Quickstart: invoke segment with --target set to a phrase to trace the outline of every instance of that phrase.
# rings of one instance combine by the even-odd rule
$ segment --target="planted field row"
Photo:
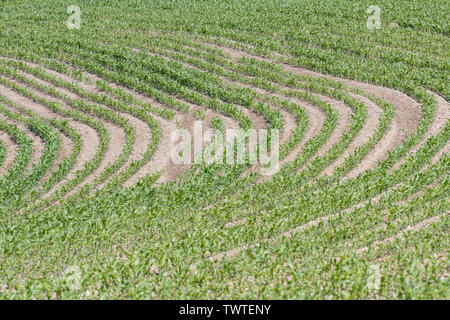
[[[448,267],[450,108],[448,100],[447,32],[423,15],[424,23],[405,28],[406,20],[368,35],[354,15],[360,8],[351,3],[336,7],[323,3],[318,11],[307,2],[288,1],[277,8],[272,1],[211,4],[197,3],[173,15],[175,3],[137,1],[100,4],[95,12],[86,3],[86,27],[68,32],[54,21],[32,33],[10,20],[15,28],[0,33],[0,262],[0,297],[59,298],[371,298],[446,297]],[[278,169],[271,175],[261,173],[269,165],[251,160],[252,136],[244,137],[244,161],[239,164],[238,138],[221,140],[231,129],[254,130],[279,138]],[[72,266],[80,268],[80,289],[68,289],[61,275]],[[217,145],[227,151],[213,165],[202,161]],[[189,132],[186,149],[175,151],[174,133]],[[307,8],[324,15],[315,23],[308,22]],[[214,22],[214,6],[224,7],[222,23]],[[277,150],[257,139],[255,150]],[[43,4],[39,15],[59,17]],[[174,157],[188,153],[190,162],[175,163]],[[254,14],[254,19],[245,18],[237,9]],[[376,288],[367,284],[376,274]],[[135,12],[127,20],[121,12]],[[305,19],[300,23],[293,12]],[[174,28],[169,20],[183,27]],[[32,263],[26,252],[38,263]]]

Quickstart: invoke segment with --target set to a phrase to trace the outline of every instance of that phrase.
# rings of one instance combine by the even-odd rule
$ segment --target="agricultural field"
[[[175,0],[4,1],[0,1],[0,299],[449,299],[450,91],[450,3],[446,0],[211,0],[197,1]],[[200,157],[213,145],[225,145],[218,137],[229,129],[254,130],[278,141],[277,148],[259,139],[255,149],[276,153],[277,170],[263,175],[268,163],[252,162],[250,149],[244,152],[244,161],[195,161],[174,162],[174,155]],[[186,150],[174,152],[174,132],[193,132],[194,126],[213,134],[210,140],[191,141]],[[233,160],[240,155],[236,142],[229,150]],[[241,140],[247,147],[251,138]]]

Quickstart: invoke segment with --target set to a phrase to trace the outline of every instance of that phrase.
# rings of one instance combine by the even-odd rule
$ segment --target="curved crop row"
[[[358,15],[362,9],[355,3],[314,4],[310,1],[268,1],[200,2],[187,6],[162,1],[132,1],[82,5],[82,29],[67,29],[58,13],[45,3],[35,9],[47,23],[30,32],[0,11],[0,16],[12,26],[0,32],[0,285],[0,297],[57,298],[324,298],[446,298],[449,215],[448,193],[450,165],[450,106],[448,100],[448,41],[444,28],[431,21],[430,16],[444,17],[435,5],[414,4],[418,22],[398,13],[399,8],[409,13],[405,0],[383,11],[383,28],[368,31]],[[212,164],[200,161],[216,147],[228,147],[221,137],[233,129],[255,129],[273,138],[279,132],[278,171],[271,175],[261,174],[266,165],[249,161],[251,137],[245,137],[245,163],[227,164],[229,153]],[[178,155],[190,152],[191,163],[175,163],[174,135],[187,130],[191,139]],[[75,266],[81,270],[80,289],[69,289],[63,279],[66,268]],[[28,16],[11,5],[5,5],[14,17]],[[198,142],[195,128],[213,135]],[[239,159],[237,143],[231,149],[233,159]],[[256,150],[263,152],[266,145],[259,139]],[[376,289],[367,283],[378,275]]]

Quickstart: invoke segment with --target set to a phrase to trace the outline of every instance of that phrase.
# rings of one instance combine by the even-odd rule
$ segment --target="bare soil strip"
[[[45,182],[50,176],[52,172],[57,170],[60,164],[67,158],[68,158],[73,151],[73,141],[67,136],[63,133],[57,129],[54,129],[58,132],[60,140],[61,140],[60,147],[57,158],[56,158],[54,163],[49,171],[45,172],[41,180],[41,183]],[[0,85],[1,91],[2,89],[4,93],[8,93],[4,96],[8,97],[14,97],[20,100],[25,97],[22,97],[12,90],[6,87]],[[21,107],[25,107],[22,104]],[[13,101],[13,99],[9,99]]]
[[[434,164],[437,163],[442,156],[445,155],[449,156],[450,154],[450,141],[448,141],[445,146],[434,155],[431,160],[430,163]]]
[[[348,213],[367,204],[371,200],[369,200],[348,208],[344,210],[334,214],[330,214],[317,218],[306,223],[293,229],[287,231],[278,236],[280,238],[284,237],[289,238],[293,235],[306,229],[307,228],[315,226],[322,222],[326,222],[331,219],[337,217],[342,214]],[[256,244],[250,245],[237,247],[225,252],[220,253],[209,258],[212,261],[219,260],[226,256],[228,257],[232,257],[243,251],[259,246],[259,243],[254,243]],[[239,225],[244,224],[248,221],[246,218],[235,221],[226,224],[226,228],[230,228]],[[270,238],[263,241],[263,242],[272,240],[275,238]]]
[[[0,165],[0,177],[6,174],[10,167],[13,163],[16,156],[17,156],[18,146],[6,132],[0,131],[0,141],[2,141],[4,146],[6,147],[6,155],[2,165]]]

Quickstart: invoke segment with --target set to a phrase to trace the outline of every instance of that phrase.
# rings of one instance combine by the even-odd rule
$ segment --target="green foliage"
[[[60,0],[23,2],[16,0],[3,3],[0,13],[0,89],[13,90],[20,100],[0,93],[0,130],[18,146],[13,162],[5,169],[8,147],[0,140],[0,229],[0,299],[33,298],[83,299],[114,298],[149,299],[217,298],[228,299],[448,299],[449,204],[448,200],[450,161],[447,153],[450,136],[450,122],[433,129],[437,106],[435,92],[449,101],[450,46],[447,2],[443,0],[407,1],[382,1],[382,29],[366,29],[368,1],[214,0],[189,2],[178,0],[91,1],[83,4],[81,30],[69,30],[65,24],[67,3]],[[189,118],[207,120],[207,125],[223,133],[227,121],[237,123],[242,129],[265,127],[279,130],[287,137],[280,146],[281,171],[265,179],[249,165],[193,165],[168,183],[159,183],[164,171],[153,171],[128,188],[122,186],[155,157],[157,149],[171,139],[163,135],[165,123],[184,125],[181,119],[189,113]],[[374,167],[350,179],[346,174],[360,165],[394,125],[400,110],[374,93],[350,85],[344,78],[395,89],[419,102],[421,118],[415,131],[381,157]],[[81,151],[89,143],[71,123],[80,122],[96,132],[99,141],[95,155],[75,171]],[[148,127],[151,138],[137,160],[131,157],[138,133],[129,118],[139,119]],[[353,149],[369,118],[367,99],[381,110],[373,135]],[[105,166],[106,153],[114,144],[106,123],[126,134],[119,155]],[[340,114],[329,99],[348,106],[352,113],[344,130],[333,143],[326,144],[338,128]],[[318,110],[325,119],[312,137],[307,135],[314,123],[304,104]],[[34,159],[33,136],[44,142],[41,157]],[[72,142],[72,151],[60,159],[63,135]],[[374,290],[367,284],[375,267],[379,274],[379,287]],[[68,284],[68,270],[78,275],[76,287]],[[300,67],[335,76],[317,78]],[[323,175],[325,169],[342,159],[330,175]],[[32,102],[47,111],[42,113],[27,106]],[[285,114],[295,118],[295,126],[288,126]]]

